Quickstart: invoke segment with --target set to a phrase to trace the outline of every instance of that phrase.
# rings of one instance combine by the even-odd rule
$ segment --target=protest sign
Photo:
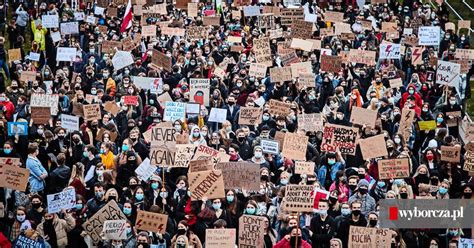
[[[236,235],[236,230],[235,228],[229,229],[219,228],[217,229],[206,229],[206,234],[205,238],[206,238],[205,242],[206,248],[231,248],[235,247]]]
[[[101,234],[103,229],[103,225],[106,220],[125,220],[127,219],[120,208],[114,200],[111,200],[84,223],[82,226],[84,230],[91,238],[94,244],[98,244],[101,239]]]
[[[194,144],[176,144],[175,163],[171,166],[169,167],[180,167],[184,168],[188,167],[191,160],[194,154],[194,151],[196,147]]]
[[[103,232],[106,239],[111,240],[125,240],[127,236],[126,227],[126,220],[105,220],[103,226]]]
[[[192,26],[187,29],[187,38],[191,40],[198,39],[206,39],[207,37],[208,32],[208,28],[204,26]]]
[[[311,62],[303,62],[299,63],[293,63],[290,65],[292,74],[292,77],[298,77],[302,74],[311,74],[313,73],[312,69],[312,65]]]
[[[74,188],[67,188],[63,191],[58,193],[52,194],[48,194],[47,197],[47,201],[48,213],[51,214],[60,212],[62,210],[67,210],[75,207],[76,203],[76,192]]]
[[[136,219],[135,226],[138,230],[142,230],[147,231],[164,234],[166,231],[167,223],[168,219],[168,215],[138,210]]]
[[[330,11],[326,11],[324,14],[324,21],[329,22],[336,22],[334,23],[340,22],[344,22],[344,13],[340,12]]]
[[[184,122],[186,117],[186,113],[185,110],[186,104],[182,102],[175,102],[167,101],[165,104],[165,109],[164,113],[163,120],[167,121],[171,121],[180,120]]]
[[[322,41],[317,39],[308,39],[308,41],[311,41],[313,43],[312,50],[320,50],[322,45],[322,43],[321,45]]]
[[[272,154],[279,154],[280,150],[278,141],[274,141],[265,139],[261,139],[260,141],[260,145],[262,148],[263,153]]]
[[[388,156],[388,150],[387,152],[385,141],[384,134],[380,134],[375,136],[364,139],[359,139],[359,145],[364,159],[367,160],[374,158]]]
[[[356,248],[369,247],[390,247],[392,238],[392,232],[390,229],[380,228],[375,228],[354,226],[350,226],[349,237],[349,243],[348,247]]]
[[[61,127],[64,128],[68,130],[79,131],[79,117],[70,115],[62,114],[61,115]]]
[[[199,145],[198,148],[195,153],[192,160],[196,160],[211,159],[213,166],[214,169],[216,165],[221,162],[229,162],[229,160],[230,156],[225,153],[222,153],[217,150],[213,149],[213,148],[202,145]]]
[[[379,179],[383,180],[387,179],[408,178],[410,175],[410,169],[409,160],[406,158],[402,158],[400,159],[388,159],[378,160],[377,163],[378,165]]]
[[[189,84],[190,89],[189,94],[190,92],[190,102],[198,103],[205,106],[209,106],[210,90],[210,83],[209,79],[191,78],[190,81],[190,86]]]
[[[60,23],[60,31],[62,35],[66,35],[79,34],[79,23],[77,22],[64,22]]]
[[[291,26],[292,22],[299,19],[302,20],[304,19],[304,12],[303,8],[278,8],[281,19],[281,25],[287,26]],[[276,8],[274,8],[274,11],[278,9]]]
[[[57,49],[56,60],[59,61],[72,62],[75,60],[77,53],[77,52],[76,48],[64,47],[58,47]]]
[[[353,124],[357,124],[362,126],[366,125],[370,127],[375,127],[376,122],[378,114],[378,112],[377,111],[359,107],[354,107],[352,108],[350,120]]]
[[[254,5],[256,6],[244,6],[243,8],[244,16],[247,17],[259,16],[261,15],[260,10],[260,6]]]
[[[301,135],[294,133],[286,133],[282,149],[282,155],[288,158],[290,158],[296,160],[306,160],[306,153],[308,141],[309,137],[305,135]]]
[[[51,32],[51,38],[54,43],[55,43],[61,40],[61,33],[59,32]]]
[[[355,34],[353,33],[351,29],[351,25],[347,23],[346,23],[339,22],[335,23],[335,35],[340,35],[342,40],[350,40],[355,38]]]
[[[261,108],[255,107],[242,107],[240,108],[238,124],[243,125],[257,125],[261,123],[262,119],[263,110]]]
[[[343,154],[355,155],[356,147],[358,136],[358,128],[347,127],[345,126],[337,125],[326,123],[323,129],[323,138],[321,146],[322,151],[330,152],[334,152],[339,151]]]
[[[453,86],[452,84],[453,84],[455,80],[453,79],[457,78],[460,73],[461,67],[459,64],[451,62],[440,60],[438,60],[438,64],[436,72],[436,83],[439,84]]]
[[[42,15],[41,17],[41,21],[43,28],[59,28],[59,16],[57,15]]]
[[[50,107],[31,107],[31,118],[32,118],[34,123],[37,124],[48,124],[49,120],[51,116],[51,112]]]
[[[206,157],[205,159],[199,160],[193,160],[189,162],[189,168],[188,172],[199,172],[212,170],[214,169],[213,164],[213,163],[210,157]]]
[[[41,57],[40,53],[36,53],[31,51],[30,52],[28,56],[28,59],[32,61],[37,61],[37,63],[40,59],[40,55]]]
[[[141,164],[135,169],[135,173],[140,181],[147,182],[148,182],[149,179],[157,169],[157,167],[153,165],[152,166],[149,158],[144,159]]]
[[[263,38],[259,39],[254,39],[254,43],[252,49],[255,55],[255,57],[258,63],[263,64],[268,66],[272,66],[273,62],[271,54],[270,43],[269,38]]]
[[[280,58],[283,65],[286,66],[301,62],[300,58],[299,58],[294,50],[291,51],[287,53],[282,55],[281,58]]]
[[[127,105],[138,106],[138,96],[130,95],[125,95],[127,96],[123,96],[123,104]]]
[[[418,30],[418,35],[419,41],[418,45],[423,46],[438,46],[440,42],[440,27],[438,26],[420,26]]]
[[[7,122],[7,126],[8,136],[23,135],[28,135],[28,123],[26,122]]]
[[[460,120],[462,116],[462,115],[461,111],[449,111],[451,112],[446,112],[445,114],[447,118],[446,123],[448,127],[454,127],[458,125],[458,120]]]
[[[315,173],[314,171],[315,163],[310,161],[295,161],[295,174],[299,174],[314,175]]]
[[[465,49],[457,48],[455,51],[454,57],[457,59],[461,59],[474,60],[474,49]]]
[[[268,106],[268,111],[271,115],[278,116],[276,115],[284,116],[289,115],[291,111],[290,106],[291,108],[291,104],[273,99],[270,99],[269,104],[268,102],[269,108]]]
[[[463,74],[467,74],[469,71],[471,67],[471,62],[467,60],[451,60],[451,61],[460,65],[460,73]]]
[[[375,51],[371,51],[354,49],[350,49],[349,54],[349,58],[348,60],[353,63],[358,63],[368,65],[375,65],[376,52]]]
[[[379,54],[379,58],[382,59],[400,59],[400,55],[401,45],[399,44],[385,42],[381,44],[380,45]]]
[[[312,33],[311,31],[313,27],[313,23],[302,20],[294,19],[291,25],[291,36],[294,40],[294,38],[306,39],[310,39],[312,35]],[[310,48],[311,50],[311,45]]]
[[[411,109],[406,108],[405,107],[402,111],[399,129],[399,132],[401,132],[403,137],[404,137],[404,140],[408,140],[412,131],[412,124],[414,120],[415,116],[415,111]]]
[[[30,171],[27,169],[19,167],[21,163],[19,159],[11,158],[2,158],[0,161],[0,187],[8,188],[20,191],[25,192],[27,187]]]
[[[186,114],[191,115],[196,115],[200,113],[200,104],[186,103]]]
[[[312,185],[287,185],[285,195],[282,202],[281,209],[292,212],[312,212],[313,209],[314,199],[312,196],[314,189]]]
[[[416,122],[418,123],[419,130],[424,131],[435,130],[437,125],[435,120],[430,120],[432,121],[420,121]]]
[[[338,56],[322,55],[321,58],[321,70],[326,72],[339,73],[340,69],[341,71],[342,58]]]
[[[298,129],[303,129],[307,132],[315,132],[322,131],[323,129],[323,120],[321,114],[319,113],[306,114],[302,113],[297,115],[298,125]]]
[[[20,77],[20,81],[25,82],[32,82],[36,80],[36,72],[34,71],[22,71]]]
[[[223,175],[224,185],[225,183],[225,189],[243,189],[257,191],[260,189],[260,165],[254,163],[248,162],[227,162],[223,163],[218,163],[215,169],[221,170]]]
[[[145,25],[143,26],[142,27],[142,33],[143,37],[156,37],[157,29],[156,25]]]
[[[206,26],[220,26],[220,16],[204,16],[203,19],[203,25]]]
[[[197,17],[198,13],[198,3],[188,3],[188,15],[191,17]]]
[[[266,219],[265,217],[250,215],[242,215],[239,219],[239,232],[238,243],[239,247],[256,248],[264,248],[264,223]]]
[[[458,127],[459,135],[462,140],[465,144],[469,143],[470,141],[474,141],[474,123],[471,122],[465,119],[463,119]]]
[[[211,108],[211,110],[208,117],[208,121],[211,122],[225,123],[227,116],[227,109],[217,108]]]
[[[441,146],[441,161],[451,162],[456,163],[460,162],[460,160],[461,146]]]
[[[464,155],[464,163],[463,170],[468,172],[470,176],[474,174],[474,151],[471,149],[469,149],[469,151],[468,149]]]
[[[123,49],[122,48],[122,43],[118,41],[114,41],[104,40],[102,43],[102,52],[105,53],[115,53],[115,48],[117,48],[119,50]]]
[[[29,238],[25,236],[25,235],[23,232],[14,240],[13,245],[13,246],[8,243],[9,247],[22,248],[46,248],[44,239],[43,242],[42,242],[35,240]]]
[[[146,77],[133,76],[132,79],[134,85],[141,89],[148,90],[152,93],[157,94],[157,92],[162,91],[163,83],[163,82],[162,78]],[[164,105],[161,102],[160,105]]]
[[[100,120],[101,118],[100,104],[91,104],[87,105],[83,105],[83,109],[84,115],[85,120],[89,121],[94,120]]]
[[[155,49],[152,49],[152,60],[151,64],[157,67],[163,68],[165,70],[169,72],[171,72],[172,68],[172,62],[170,57],[166,56],[167,55]]]
[[[422,47],[413,47],[412,50],[412,55],[411,57],[412,65],[418,65],[423,63],[423,58],[422,54],[424,50],[424,48]]]
[[[265,64],[251,63],[250,66],[249,70],[249,74],[250,76],[254,76],[257,78],[265,78],[266,76],[267,67]]]
[[[9,62],[17,61],[22,60],[21,52],[20,48],[16,48],[18,49],[10,49],[8,50],[8,54]]]
[[[192,201],[200,200],[204,197],[207,197],[209,199],[224,198],[225,196],[224,186],[223,175],[221,170],[207,170],[209,171],[192,172],[188,174],[189,187],[189,191],[191,191],[191,197]]]
[[[474,247],[474,239],[460,238],[458,244],[458,246],[456,247],[463,248],[470,248]]]
[[[132,55],[131,52],[125,51],[117,51],[114,56],[113,55],[112,61],[114,68],[115,71],[117,71],[130,65],[134,63],[134,60]]]
[[[278,142],[278,143],[281,150],[282,145],[283,145],[286,132],[278,131],[275,132],[274,140]]]

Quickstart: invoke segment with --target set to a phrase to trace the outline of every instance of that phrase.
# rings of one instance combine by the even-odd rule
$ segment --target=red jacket
[[[0,232],[0,247],[3,248],[11,248],[12,246],[9,240],[4,236],[2,232]]]
[[[284,238],[278,242],[278,243],[273,246],[273,248],[292,248],[292,246],[289,241],[285,238]],[[305,248],[311,248],[311,245],[307,242],[305,240],[301,240],[301,244],[298,244],[298,247]]]
[[[0,101],[0,106],[1,108],[5,107],[5,115],[7,120],[11,121],[14,113],[15,111],[15,107],[11,101]]]

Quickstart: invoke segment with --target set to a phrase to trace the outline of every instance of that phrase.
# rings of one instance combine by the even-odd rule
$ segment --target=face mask
[[[443,187],[440,187],[439,189],[439,193],[443,195],[447,193],[448,191],[449,190]]]
[[[155,190],[158,188],[159,184],[157,183],[152,183],[151,186],[152,189]]]
[[[143,194],[137,194],[136,193],[135,198],[139,201],[143,200],[144,196]]]
[[[101,154],[105,154],[105,150],[104,149],[100,149],[100,152]]]
[[[182,228],[179,228],[177,232],[178,237],[180,235],[185,235],[186,233],[186,229]]]
[[[104,197],[104,192],[96,192],[95,195],[97,199],[102,199],[103,195]]]
[[[83,204],[76,204],[75,209],[77,210],[81,210],[83,208]]]
[[[271,118],[270,117],[265,115],[262,117],[263,121],[267,121]]]
[[[96,174],[99,176],[102,176],[103,175],[103,171],[102,170],[98,170],[97,172],[96,170]]]
[[[323,216],[326,216],[327,214],[327,210],[318,210],[318,213]]]
[[[400,138],[395,138],[394,141],[396,144],[400,144],[401,140]]]
[[[383,188],[385,186],[385,182],[383,181],[379,181],[378,183],[377,181],[377,186],[381,188]]]
[[[44,130],[42,129],[37,129],[37,133],[40,135],[42,135],[44,132]]]
[[[403,199],[407,199],[408,197],[408,193],[404,192],[401,192],[400,194],[400,198]]]
[[[361,214],[361,210],[353,210],[352,213],[354,216],[359,216]]]
[[[436,117],[438,118],[436,119],[438,124],[443,122],[444,118],[440,117]]]
[[[168,192],[160,192],[160,197],[163,198],[167,198],[168,196]]]
[[[335,164],[335,161],[333,160],[328,160],[328,164],[332,166],[333,165]]]
[[[452,105],[455,105],[456,103],[456,101],[450,101],[448,102]]]
[[[428,109],[427,108],[423,108],[422,111],[424,112],[428,112]]]
[[[259,159],[262,158],[263,155],[262,152],[255,152],[255,157]]]
[[[227,202],[232,203],[234,200],[234,196],[232,195],[228,195],[230,196],[226,196],[226,198]]]
[[[409,94],[413,95],[414,94],[414,90],[409,90]]]
[[[356,189],[357,185],[349,185],[350,190],[353,191]]]
[[[88,151],[84,151],[83,154],[84,157],[88,157],[89,155]]]
[[[129,146],[124,144],[123,146],[122,144],[122,151],[125,152],[129,150]]]
[[[130,208],[123,208],[123,213],[126,215],[130,215],[132,211],[132,209]]]
[[[452,236],[457,236],[458,235],[458,231],[456,230],[452,231],[449,231],[449,235]]]
[[[91,94],[94,95],[98,94],[97,93],[97,91],[95,90],[91,90]]]
[[[363,188],[359,188],[359,193],[363,195],[367,194],[368,190],[368,189]]]
[[[267,175],[261,175],[261,180],[266,181],[268,181],[269,176]]]
[[[193,136],[194,138],[198,138],[200,136],[200,132],[193,132]]]
[[[246,208],[246,214],[253,215],[255,214],[256,210],[255,208]]]
[[[41,203],[32,203],[32,207],[35,209],[37,209],[41,207]]]
[[[341,213],[343,216],[347,216],[351,214],[351,210],[349,209],[341,209]]]
[[[216,210],[220,209],[221,207],[221,203],[215,203],[217,204],[212,204],[213,209]]]
[[[4,153],[6,154],[10,154],[12,151],[12,149],[4,149]]]
[[[282,185],[287,185],[288,183],[288,179],[281,179],[280,182]]]
[[[301,243],[301,237],[297,236],[294,236],[290,237],[290,245],[296,244],[300,245]]]
[[[17,215],[16,218],[19,222],[24,222],[26,218],[26,215]]]
[[[428,154],[427,156],[426,154],[426,158],[429,160],[433,160],[434,156],[433,154]]]
[[[377,220],[369,220],[369,224],[370,226],[375,227],[377,224]]]

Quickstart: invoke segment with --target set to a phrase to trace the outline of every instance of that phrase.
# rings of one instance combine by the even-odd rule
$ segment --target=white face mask
[[[254,154],[256,158],[259,158],[257,159],[262,158],[263,155],[262,152],[255,152],[255,154]]]

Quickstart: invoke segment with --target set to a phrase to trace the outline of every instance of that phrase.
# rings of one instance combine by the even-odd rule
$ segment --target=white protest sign
[[[79,117],[70,115],[62,114],[61,115],[61,127],[64,128],[68,130],[79,131]]]
[[[186,103],[186,113],[189,114],[198,114],[200,111],[200,104],[188,103]]]
[[[63,35],[70,34],[78,34],[79,32],[79,26],[78,22],[68,22],[64,23],[61,23],[60,26],[60,30],[61,34],[65,34]]]
[[[33,107],[50,107],[51,116],[52,115],[57,115],[58,111],[59,111],[58,107],[59,103],[59,95],[57,94],[42,94],[34,93],[31,95],[30,106]]]
[[[67,210],[68,209],[74,208],[76,204],[76,193],[74,188],[67,188],[67,189],[61,192],[55,194],[51,194],[47,195],[48,211],[49,214],[56,213],[60,212],[63,209]]]
[[[260,10],[260,6],[244,6],[244,16],[249,17],[255,16],[259,16],[261,15]]]
[[[42,26],[45,28],[59,28],[59,16],[57,15],[42,15]]]
[[[165,104],[165,108],[164,115],[163,119],[166,121],[171,121],[180,120],[184,122],[186,113],[185,111],[186,105],[184,102],[173,102],[167,101]]]
[[[400,53],[401,45],[399,44],[397,44],[385,42],[385,43],[380,44],[380,53],[379,58],[382,59],[400,59]]]
[[[86,23],[87,23],[95,25],[97,22],[98,18],[97,18],[94,16],[89,15],[87,16],[86,17],[86,21],[85,19]]]
[[[58,47],[57,49],[56,60],[59,61],[71,62],[75,60],[77,50],[75,49],[77,48],[65,47]]]
[[[222,123],[226,120],[227,114],[227,110],[225,109],[216,108],[212,108],[209,115],[208,120],[210,122],[215,122]]]
[[[125,67],[134,63],[133,57],[131,53],[126,51],[117,51],[112,59],[112,61],[114,68],[116,71],[121,69]]]
[[[260,145],[262,148],[263,153],[274,154],[279,154],[280,148],[279,150],[279,145],[278,141],[269,140],[265,139],[263,139],[260,141]]]
[[[136,168],[135,172],[139,180],[140,179],[142,181],[147,182],[149,179],[157,169],[158,168],[154,165],[151,165],[149,158],[147,158]]]
[[[39,61],[40,59],[40,53],[37,53],[30,51],[30,54],[28,56],[29,59],[33,61]]]
[[[106,240],[125,240],[127,236],[126,227],[126,220],[105,220],[103,226],[103,232]]]
[[[94,11],[94,15],[103,15],[105,10],[105,8],[97,6],[95,6]]]
[[[440,27],[438,26],[421,26],[423,27],[419,27],[418,35],[419,39],[419,45],[424,46],[438,46],[440,41]]]
[[[138,87],[145,90],[150,90],[150,92],[155,94],[158,92],[162,92],[163,83],[162,78],[142,77],[137,76],[133,76],[132,79],[133,84]]]
[[[84,12],[74,12],[74,19],[78,21],[83,21],[84,19]]]
[[[438,60],[438,62],[436,74],[436,83],[438,84],[454,86],[453,83],[455,83],[455,79],[460,73],[461,69],[461,65],[456,63],[449,62],[440,60]]]
[[[52,34],[51,32],[51,37],[53,41],[53,42],[57,42],[61,40],[61,33],[59,32],[53,32]]]

